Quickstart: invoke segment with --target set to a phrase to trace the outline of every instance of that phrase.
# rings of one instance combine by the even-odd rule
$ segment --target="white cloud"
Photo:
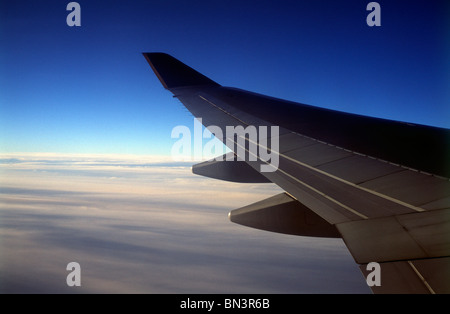
[[[279,193],[279,189],[273,185],[248,185],[218,181],[193,175],[188,166],[178,166],[165,160],[149,161],[118,156],[28,154],[0,156],[0,242],[0,292],[78,292],[102,293],[106,292],[191,293],[233,293],[368,292],[363,279],[341,240],[305,238],[283,235],[248,228],[228,222],[227,211]],[[80,263],[82,270],[82,288],[67,287],[65,266],[72,261]]]

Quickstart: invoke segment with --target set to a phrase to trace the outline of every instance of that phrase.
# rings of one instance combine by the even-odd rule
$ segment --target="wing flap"
[[[328,145],[322,143],[316,142],[316,144],[305,147],[299,148],[288,152],[284,154],[289,157],[307,164],[314,167],[331,162],[345,158],[353,155],[351,152]]]
[[[346,244],[357,263],[381,262],[438,257],[443,257],[450,256],[450,209],[443,209],[418,213],[399,215],[374,219],[348,222],[336,225]]]
[[[380,264],[380,286],[372,285],[371,289],[374,293],[381,294],[436,294],[446,294],[450,293],[450,257],[440,258],[423,259],[403,261],[388,262]],[[366,279],[370,275],[371,269],[367,270],[367,264],[362,264],[360,269]]]
[[[353,155],[348,157],[324,164],[318,166],[317,168],[333,175],[355,184],[359,184],[371,180],[396,172],[402,171],[405,169],[389,163],[359,155]],[[358,172],[354,170],[358,168]]]
[[[437,200],[443,199],[450,196],[450,181],[446,179],[430,175],[407,169],[404,169],[403,171],[390,174],[362,183],[361,186],[389,196],[415,206],[421,207],[421,206]]]

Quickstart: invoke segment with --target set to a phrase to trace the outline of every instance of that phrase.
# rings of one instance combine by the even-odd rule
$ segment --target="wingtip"
[[[172,56],[166,53],[162,52],[142,52],[142,53],[146,58],[148,57],[159,56],[157,55],[162,56],[167,56],[173,58]]]
[[[195,86],[202,85],[220,86],[220,85],[175,58],[167,53],[159,52],[142,52],[143,55],[162,84],[167,89],[179,87]]]

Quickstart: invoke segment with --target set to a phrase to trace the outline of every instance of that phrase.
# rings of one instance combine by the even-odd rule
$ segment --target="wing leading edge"
[[[209,161],[193,167],[194,173],[224,180],[239,182],[273,182],[287,192],[230,212],[230,220],[244,225],[276,232],[312,236],[342,237],[364,274],[364,266],[371,262],[381,263],[383,283],[380,287],[372,287],[373,292],[389,293],[396,292],[413,292],[450,293],[450,167],[447,161],[450,156],[450,130],[361,116],[291,102],[220,85],[165,53],[144,53],[145,57],[164,87],[172,92],[195,117],[201,118],[205,127],[217,126],[225,130],[227,126],[238,127],[279,127],[279,131],[273,134],[259,134],[258,141],[252,140],[248,134],[224,142],[234,153],[243,152],[242,161]],[[269,165],[269,160],[258,153],[251,156],[251,145],[276,153],[278,165],[274,171],[260,172],[262,165]],[[267,145],[276,139],[278,147]]]

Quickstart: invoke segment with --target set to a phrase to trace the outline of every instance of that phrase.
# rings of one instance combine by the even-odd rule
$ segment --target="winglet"
[[[142,53],[148,62],[163,86],[167,89],[178,87],[197,86],[201,85],[220,86],[220,85],[193,69],[171,56],[165,53]]]

